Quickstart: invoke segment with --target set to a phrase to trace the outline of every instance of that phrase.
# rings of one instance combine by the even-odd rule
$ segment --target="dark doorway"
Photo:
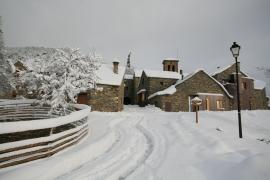
[[[146,105],[145,98],[145,92],[141,92],[143,93],[138,94],[138,104],[140,107],[144,107]]]
[[[129,97],[125,97],[124,100],[124,104],[127,105],[131,104],[131,99]]]
[[[167,112],[171,112],[172,106],[171,108],[171,103],[169,102],[165,102],[165,111]]]
[[[88,104],[88,98],[87,93],[81,93],[78,95],[77,102],[79,104]]]

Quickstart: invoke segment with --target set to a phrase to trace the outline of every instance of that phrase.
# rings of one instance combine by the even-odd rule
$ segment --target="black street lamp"
[[[238,113],[238,117],[239,133],[239,138],[242,138],[242,132],[241,115],[241,108],[240,99],[239,86],[238,69],[238,62],[237,60],[239,55],[240,47],[236,42],[233,42],[233,44],[230,49],[236,62],[236,73],[237,89],[237,99]]]

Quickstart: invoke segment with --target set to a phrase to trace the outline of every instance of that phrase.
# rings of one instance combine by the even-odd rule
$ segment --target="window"
[[[242,82],[242,87],[243,89],[247,89],[247,83],[246,82]]]
[[[205,109],[209,111],[210,109],[210,102],[208,98],[206,98],[205,101]]]
[[[221,100],[217,100],[217,109],[221,110],[222,108],[223,110],[223,101]]]
[[[159,84],[163,86],[165,84],[163,82],[159,82],[161,83]]]
[[[172,69],[173,73],[175,70],[175,66],[173,64]]]
[[[144,85],[144,77],[142,80],[142,85]]]
[[[168,71],[170,71],[171,67],[170,69],[170,65],[168,65]]]
[[[230,75],[230,79],[229,82],[231,83],[235,83],[235,77],[232,73],[232,75]]]

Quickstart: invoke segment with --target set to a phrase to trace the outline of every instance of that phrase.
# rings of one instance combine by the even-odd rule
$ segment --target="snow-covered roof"
[[[130,74],[125,74],[124,77],[124,79],[133,79],[134,75]]]
[[[141,77],[142,73],[142,70],[135,70],[135,77]]]
[[[264,81],[258,80],[254,80],[254,89],[260,89],[260,90],[265,88],[266,87],[266,83]]]
[[[248,77],[242,77],[242,78],[254,80],[254,78]]]
[[[211,76],[215,76],[215,75],[220,73],[231,67],[233,65],[234,65],[234,63],[227,66],[222,68],[217,68],[219,69],[215,72],[211,74]]]
[[[224,86],[215,79],[209,75],[203,70],[201,69],[196,70],[195,72],[191,73],[182,80],[178,80],[174,85],[172,85],[166,89],[155,93],[149,96],[148,99],[150,99],[158,95],[167,95],[165,94],[169,95],[174,94],[176,91],[176,86],[180,85],[181,84],[186,81],[192,77],[200,71],[203,71],[204,73],[218,84],[228,96],[228,97],[233,98],[233,96],[226,90]],[[175,92],[174,90],[175,88]]]
[[[97,78],[98,76],[97,84],[112,85],[118,86],[121,85],[122,81],[124,77],[125,69],[126,68],[122,66],[118,66],[118,72],[117,74],[113,72],[113,64],[101,64],[101,65],[97,71],[96,72]]]
[[[137,94],[139,94],[146,91],[146,89],[142,89],[138,91]]]
[[[168,88],[161,91],[159,91],[149,96],[148,99],[150,99],[156,96],[163,95],[170,95],[175,93],[176,91],[176,89],[174,85],[173,85],[169,87]]]
[[[181,77],[181,75],[180,74],[176,72],[166,71],[148,70],[144,70],[145,73],[147,77],[163,78],[178,79],[182,78]]]
[[[179,60],[180,59],[168,57],[163,60],[166,60],[179,61]]]
[[[223,96],[223,94],[215,93],[197,93],[197,95],[210,96]]]
[[[234,62],[233,64],[231,64],[225,67],[221,68],[220,68],[215,72],[210,75],[213,76],[214,76],[226,70],[235,64]],[[246,73],[241,70],[240,71],[243,75],[248,76],[247,73]]]

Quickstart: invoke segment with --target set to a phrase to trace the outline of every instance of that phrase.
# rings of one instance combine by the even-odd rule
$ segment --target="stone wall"
[[[178,79],[159,78],[153,77],[147,77],[145,73],[143,72],[140,82],[139,86],[139,90],[142,89],[146,89],[146,98],[151,95],[158,91],[164,90],[165,89],[174,84]]]
[[[134,80],[132,79],[125,79],[124,82],[124,104],[134,104]]]
[[[263,109],[267,109],[267,105],[266,100],[267,102],[265,90],[258,90],[254,89],[254,80],[251,78],[247,77],[247,75],[240,71],[239,78],[239,84],[240,100],[241,108],[242,110]],[[236,110],[237,108],[237,93],[236,77],[235,72],[236,72],[235,68],[235,64],[234,64],[223,71],[213,76],[215,78],[220,82],[225,84],[225,86],[229,93],[234,96],[233,105],[233,109]],[[240,70],[240,62],[238,66]]]
[[[140,77],[134,77],[134,79],[133,84],[134,82],[133,87],[134,87],[133,96],[133,101],[132,99],[133,104],[138,104],[138,95],[137,94],[139,86],[140,81]]]
[[[165,71],[169,71],[178,72],[178,60],[164,60],[163,63],[163,70]]]
[[[213,76],[215,79],[222,83],[223,81],[227,81],[226,82],[230,81],[232,73],[233,74],[235,74],[236,70],[235,64],[236,65],[235,63],[233,64],[229,67],[223,71]],[[240,64],[238,61],[238,70],[240,70]]]
[[[180,84],[176,86],[177,92],[171,95],[155,96],[154,98],[150,99],[150,104],[154,104],[164,110],[167,108],[165,107],[166,103],[171,103],[171,111],[175,112],[180,111],[187,111],[191,110],[189,104],[189,99],[190,99],[199,93],[213,93],[220,94],[224,95],[219,97],[215,100],[219,100],[217,99],[224,100],[222,101],[222,105],[226,111],[231,109],[231,101],[230,99],[223,89],[211,78],[204,72],[202,71],[197,72],[194,76]],[[209,110],[218,110],[214,106]],[[203,102],[200,108],[200,109],[204,109],[203,106],[205,106]]]
[[[113,112],[121,111],[123,109],[124,91],[124,83],[122,83],[121,86],[102,85],[98,85],[98,86],[97,90],[91,90],[87,92],[88,100],[88,105],[90,105],[93,112],[94,111]]]
[[[254,89],[252,92],[251,108],[251,110],[260,109],[268,109],[268,100],[266,96],[266,92],[265,88],[261,90],[257,89]]]
[[[149,77],[148,80],[148,87],[147,92],[148,90],[148,95],[154,94],[155,92],[163,90],[174,84],[175,84],[178,79],[173,79],[161,78],[157,78]]]

